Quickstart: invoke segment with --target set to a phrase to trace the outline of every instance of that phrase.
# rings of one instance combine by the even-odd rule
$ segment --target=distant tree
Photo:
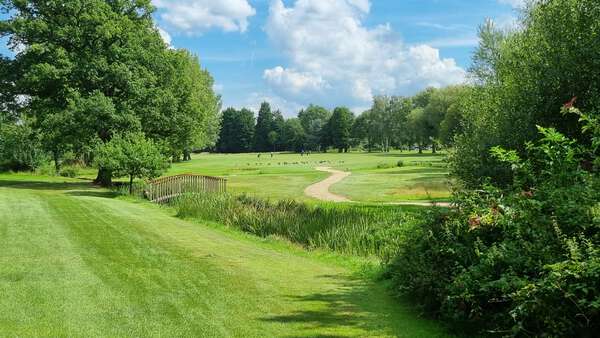
[[[219,137],[217,144],[217,151],[225,153],[240,153],[253,151],[253,141],[255,126],[255,122],[254,113],[248,109],[237,110],[233,108],[229,108],[222,112],[222,119]]]
[[[409,128],[411,132],[412,145],[417,144],[419,153],[422,153],[425,148],[429,145],[431,141],[430,137],[431,133],[428,120],[424,108],[418,107],[413,109],[409,115]]]
[[[374,121],[373,120],[372,112],[369,110],[364,112],[355,119],[351,130],[351,134],[352,138],[357,145],[360,145],[362,142],[366,142],[367,151],[371,152],[373,148],[377,134]]]
[[[338,149],[339,152],[347,152],[351,144],[351,130],[354,119],[354,114],[347,108],[343,107],[339,107],[334,109],[333,113],[330,119],[328,127],[332,146]]]
[[[324,134],[327,134],[323,130],[332,114],[325,108],[311,104],[307,108],[300,111],[298,115],[298,118],[304,130],[306,137],[306,150],[318,151],[322,144],[328,142],[321,142]]]
[[[271,145],[269,139],[269,134],[273,129],[274,122],[273,118],[273,114],[271,110],[270,104],[267,102],[263,102],[260,108],[257,119],[254,136],[254,151],[260,152],[271,151]]]
[[[463,130],[465,115],[471,100],[471,87],[463,85],[451,86],[437,90],[433,96],[427,108],[426,109],[430,115],[430,121],[436,125],[436,137],[443,145],[450,146],[453,144],[455,136],[461,134]]]
[[[115,177],[129,176],[129,192],[132,193],[133,183],[135,178],[146,178],[150,179],[160,176],[168,166],[167,158],[161,152],[158,146],[151,140],[146,138],[143,133],[138,132],[115,136],[108,142],[99,147],[96,155],[96,163],[98,167],[109,168]]]
[[[299,119],[297,118],[292,118],[285,121],[283,132],[282,139],[285,144],[283,149],[299,152],[306,148],[306,135],[304,130]]]
[[[275,142],[270,144],[271,147],[274,151],[279,150],[287,150],[285,146],[286,142],[284,138],[285,119],[282,114],[279,110],[278,110],[273,113],[273,119],[272,132],[276,132],[277,136],[274,140],[271,136],[268,140]]]
[[[272,149],[270,150],[275,151],[276,151],[276,149],[277,145],[280,140],[280,138],[279,134],[275,131],[271,131],[268,135],[269,144],[271,145]]]

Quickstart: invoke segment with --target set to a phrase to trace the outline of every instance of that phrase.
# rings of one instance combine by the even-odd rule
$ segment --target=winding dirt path
[[[317,167],[316,170],[331,173],[331,175],[327,178],[310,186],[305,189],[305,195],[324,201],[339,202],[352,202],[347,198],[330,192],[329,189],[332,185],[341,181],[352,174],[351,173],[337,170],[328,167]]]
[[[315,169],[319,171],[331,173],[329,177],[306,188],[305,191],[305,195],[322,201],[337,202],[353,202],[358,203],[347,198],[347,197],[335,194],[329,191],[329,188],[333,185],[343,180],[347,177],[351,175],[351,172],[340,171],[329,167],[316,167]],[[416,201],[412,202],[409,201],[405,202],[395,202],[381,203],[388,205],[413,206],[431,206],[435,205],[441,207],[450,207],[452,204],[445,202],[429,202],[431,201],[422,202]]]

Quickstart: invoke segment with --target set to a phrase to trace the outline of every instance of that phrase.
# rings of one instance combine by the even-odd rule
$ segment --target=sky
[[[501,26],[513,25],[523,0],[151,0],[157,10],[154,15],[157,27],[166,42],[174,48],[186,48],[198,56],[202,66],[210,71],[215,80],[214,90],[222,96],[223,107],[246,107],[256,110],[262,101],[268,101],[287,116],[294,116],[302,108],[312,103],[327,107],[346,106],[358,113],[368,108],[374,95],[411,95],[429,86],[439,87],[464,82],[472,53],[477,45],[477,28],[488,17]],[[0,45],[0,54],[9,54],[4,41]]]

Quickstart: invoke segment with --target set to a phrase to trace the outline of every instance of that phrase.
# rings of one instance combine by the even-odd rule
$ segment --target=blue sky
[[[175,48],[186,48],[199,56],[203,67],[207,68],[216,80],[215,90],[222,95],[224,106],[256,108],[262,100],[268,100],[288,116],[294,116],[300,108],[313,102],[331,108],[337,105],[345,105],[358,112],[368,107],[374,94],[409,95],[428,86],[442,86],[463,81],[470,62],[470,57],[477,43],[476,32],[478,26],[487,18],[493,19],[500,25],[510,25],[518,14],[517,9],[523,0],[152,0],[157,9],[155,20],[165,39]],[[0,53],[9,54],[4,43],[0,43]]]

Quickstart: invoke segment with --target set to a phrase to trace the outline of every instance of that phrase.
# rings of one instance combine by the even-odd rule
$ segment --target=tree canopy
[[[8,37],[16,54],[13,60],[1,59],[0,73],[12,75],[0,79],[2,90],[2,111],[17,115],[13,120],[30,121],[32,129],[40,138],[45,149],[51,153],[58,170],[64,152],[73,151],[85,161],[92,161],[96,144],[109,142],[113,136],[125,132],[142,132],[148,137],[167,146],[165,150],[173,159],[188,158],[191,150],[214,144],[217,132],[217,114],[220,107],[219,99],[212,90],[213,81],[209,73],[201,69],[197,58],[186,51],[169,49],[156,30],[151,16],[153,9],[150,0],[103,1],[99,0],[24,1],[4,0],[0,4],[9,17],[0,22],[0,36]],[[100,168],[97,182],[109,185],[112,174],[104,168]],[[10,109],[17,101],[22,98],[17,108]]]

